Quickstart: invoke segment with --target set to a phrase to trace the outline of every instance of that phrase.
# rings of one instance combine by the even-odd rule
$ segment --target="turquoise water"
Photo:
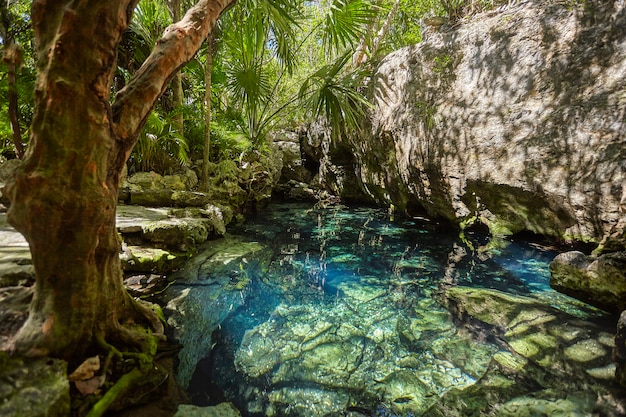
[[[212,335],[212,355],[200,364],[189,390],[199,406],[226,400],[234,402],[244,416],[404,416],[437,415],[435,409],[447,393],[483,384],[499,359],[505,357],[535,366],[544,366],[532,349],[538,345],[543,355],[567,354],[563,362],[574,361],[576,366],[560,366],[558,370],[548,369],[560,378],[579,377],[574,373],[610,373],[610,319],[599,311],[549,289],[549,264],[556,253],[531,244],[513,240],[489,241],[485,236],[469,233],[461,238],[458,232],[428,219],[393,218],[387,211],[370,208],[333,207],[320,210],[300,205],[276,205],[231,231],[268,246],[273,256],[259,267],[245,258],[239,266],[246,279],[239,281],[242,301]],[[579,328],[555,330],[544,326],[526,332],[523,339],[508,335],[514,326],[502,323],[475,326],[476,320],[459,319],[457,300],[449,301],[450,288],[487,289],[490,299],[505,297],[543,309],[556,318],[552,322],[593,323],[591,330],[584,328],[585,339],[575,336],[558,339],[554,332],[583,334]],[[599,354],[588,360],[572,353],[562,343],[589,343],[597,341]],[[519,395],[538,391],[530,382],[501,398],[503,410]],[[575,408],[595,407],[593,397]],[[574,388],[562,383],[568,390],[562,394],[568,401]],[[561,374],[563,367],[575,375]],[[522,378],[511,377],[511,385]],[[560,415],[552,410],[544,415]]]

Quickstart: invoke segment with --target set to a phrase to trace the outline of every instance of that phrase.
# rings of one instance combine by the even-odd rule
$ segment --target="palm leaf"
[[[327,12],[323,22],[323,38],[325,47],[330,51],[338,52],[358,42],[361,36],[365,34],[367,27],[376,15],[376,8],[371,4],[369,0],[334,0]]]
[[[365,97],[358,90],[358,84],[357,80],[362,79],[354,72],[343,74],[342,72],[351,57],[351,53],[347,52],[332,63],[321,68],[317,71],[304,82],[299,92],[299,97],[304,104],[312,113],[314,118],[325,118],[330,124],[335,136],[345,133],[349,129],[357,128],[364,115],[369,103]]]

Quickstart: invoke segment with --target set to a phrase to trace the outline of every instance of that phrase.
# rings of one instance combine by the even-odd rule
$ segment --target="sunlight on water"
[[[198,372],[190,389],[198,405],[215,400],[199,381],[206,378],[247,416],[404,416],[435,415],[438,402],[448,391],[473,386],[499,361],[523,362],[539,354],[551,355],[560,348],[561,338],[573,344],[579,336],[560,336],[580,329],[564,328],[562,317],[606,320],[602,313],[550,289],[548,264],[556,254],[522,242],[504,241],[495,247],[482,246],[488,239],[471,235],[463,242],[457,232],[423,219],[390,221],[386,212],[377,209],[344,207],[318,210],[296,205],[271,206],[264,214],[232,231],[270,247],[274,254],[270,263],[245,271],[249,279],[241,293],[244,305],[230,314],[213,336],[214,349],[203,372]],[[551,334],[528,334],[536,317],[548,317],[542,327]],[[518,329],[526,310],[530,314],[524,332]],[[605,362],[611,349],[601,348]],[[478,319],[463,324],[469,314]],[[507,307],[522,304],[524,310]],[[592,364],[601,368],[605,363]],[[486,305],[497,301],[503,304]]]

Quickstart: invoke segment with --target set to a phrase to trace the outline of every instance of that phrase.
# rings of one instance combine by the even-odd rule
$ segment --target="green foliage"
[[[373,22],[380,9],[367,0],[335,0],[328,4],[300,4],[289,2],[282,8],[271,2],[269,6],[262,6],[267,0],[246,3],[246,10],[234,9],[224,27],[222,42],[216,65],[222,72],[224,81],[217,81],[213,86],[220,98],[211,106],[231,115],[231,120],[256,149],[263,148],[267,131],[312,117],[325,116],[340,134],[347,126],[355,126],[365,102],[358,90],[360,72],[346,70],[355,47]],[[286,30],[289,24],[293,30]],[[331,59],[338,54],[339,59]],[[294,57],[298,58],[296,67]]]
[[[161,174],[169,174],[174,172],[179,169],[182,165],[189,162],[189,147],[184,137],[173,129],[172,123],[172,119],[175,114],[174,112],[164,116],[154,109],[149,116],[131,156],[129,162],[132,171],[154,171]]]
[[[301,12],[301,2],[292,0],[247,0],[233,9],[224,22],[223,37],[220,42],[221,50],[217,60],[224,76],[222,87],[218,86],[217,92],[227,92],[228,98],[220,102],[217,107],[225,110],[232,115],[240,115],[231,120],[237,124],[242,134],[256,147],[262,146],[267,132],[275,121],[276,114],[275,109],[281,105],[276,100],[283,74],[291,74],[295,66],[294,45]]]
[[[130,27],[130,34],[133,41],[132,46],[134,55],[133,59],[140,65],[149,55],[166,27],[172,22],[165,2],[154,0],[141,0],[135,9],[132,21]]]
[[[453,59],[451,55],[446,54],[441,56],[435,56],[433,64],[433,71],[440,75],[445,75],[451,73],[453,66]]]
[[[444,16],[454,21],[468,14],[497,7],[506,0],[399,0],[399,6],[375,56],[369,56],[370,66],[356,70],[349,59],[358,46],[370,46],[397,0],[241,0],[221,17],[213,36],[211,110],[211,160],[235,159],[265,147],[267,132],[278,128],[298,126],[311,118],[326,118],[337,137],[356,126],[368,104],[360,92],[368,70],[375,66],[377,58],[403,46],[421,42],[421,21],[428,16]],[[206,54],[202,52],[182,70],[186,104],[181,108],[175,108],[168,90],[158,102],[131,157],[131,168],[168,172],[191,160],[200,159],[204,143],[204,73],[206,66]],[[120,90],[147,57],[171,20],[166,2],[159,0],[141,0],[135,10],[129,31],[125,33],[119,50],[118,69],[113,87],[114,91]],[[30,0],[14,0],[1,4],[0,42],[3,46],[10,36],[25,49],[24,67],[17,80],[23,141],[27,139],[29,126],[32,118],[35,65],[29,16]],[[0,64],[0,152],[11,147],[11,132],[7,112],[7,83],[5,67]],[[444,75],[452,63],[445,57],[437,57],[432,68]],[[184,113],[186,131],[177,134],[172,127],[173,116]]]
[[[377,15],[377,9],[374,4],[367,0],[333,0],[324,17],[322,31],[325,48],[329,52],[341,53],[346,49],[352,49],[353,45],[357,44],[366,33],[368,27]]]
[[[328,121],[334,134],[338,136],[345,133],[347,129],[353,129],[357,127],[369,104],[363,95],[357,89],[361,78],[358,71],[341,74],[351,56],[350,50],[334,62],[323,67],[310,76],[302,85],[299,94],[300,99],[312,110],[314,118],[322,117]]]
[[[9,88],[8,69],[6,59],[8,50],[17,46],[16,50],[20,51],[18,67],[16,73],[16,85],[18,106],[17,110],[22,139],[22,143],[27,143],[29,134],[28,128],[32,119],[34,105],[33,100],[33,94],[35,82],[35,55],[31,41],[33,36],[32,29],[30,25],[30,2],[23,0],[14,0],[0,4],[0,154],[6,155],[14,152],[12,133],[8,112],[9,108]]]
[[[462,17],[464,8],[467,0],[439,0],[441,5],[443,8],[447,17],[453,22],[457,21]]]
[[[435,116],[437,109],[436,105],[429,102],[423,101],[419,101],[416,106],[416,113],[422,121],[424,127],[426,131],[430,131],[436,127],[438,123],[437,119]]]
[[[190,161],[190,140],[186,137],[190,133],[198,133],[188,129],[183,132],[177,132],[175,128],[175,119],[177,115],[183,114],[184,119],[189,116],[195,117],[200,116],[193,111],[193,106],[176,107],[172,100],[171,90],[168,89],[159,100],[154,111],[149,116],[131,156],[129,162],[129,169],[140,171],[153,171],[163,174],[172,173]],[[125,35],[119,53],[119,63],[115,86],[119,89],[124,85],[150,54],[166,27],[173,23],[165,1],[156,0],[141,0],[135,9],[129,30]]]
[[[27,143],[29,134],[29,127],[32,120],[34,107],[34,99],[33,95],[35,83],[34,67],[30,66],[25,66],[20,72],[17,77],[16,84],[18,96],[19,122],[22,129],[22,142]],[[0,154],[5,155],[14,151],[11,128],[8,113],[8,82],[6,74],[6,64],[0,63]]]

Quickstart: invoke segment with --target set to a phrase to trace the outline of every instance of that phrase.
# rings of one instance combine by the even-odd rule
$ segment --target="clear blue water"
[[[212,355],[199,367],[190,389],[197,404],[204,405],[225,399],[234,402],[245,416],[297,416],[420,415],[438,398],[453,388],[464,388],[476,382],[485,371],[491,358],[503,347],[484,341],[477,342],[460,335],[449,313],[437,300],[443,289],[455,286],[495,289],[512,295],[531,296],[576,317],[593,320],[604,320],[603,313],[550,289],[548,264],[557,253],[532,244],[514,240],[490,241],[484,236],[468,233],[462,240],[457,230],[427,219],[392,218],[387,211],[373,208],[333,207],[319,210],[296,204],[273,206],[231,231],[271,247],[273,255],[270,262],[254,270],[244,271],[251,279],[241,294],[242,306],[233,311],[214,334]],[[466,356],[459,361],[459,353],[463,348]],[[454,345],[455,354],[445,354]]]

